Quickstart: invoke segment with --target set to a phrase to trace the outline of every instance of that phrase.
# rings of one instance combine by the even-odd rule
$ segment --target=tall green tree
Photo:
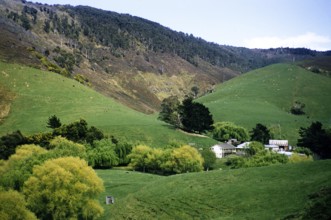
[[[115,144],[113,144],[111,140],[104,139],[99,141],[95,141],[91,147],[90,148],[89,147],[87,152],[89,165],[90,165],[95,168],[109,168],[118,165],[119,161],[119,159],[115,151]]]
[[[173,149],[171,153],[170,161],[169,161],[172,166],[171,168],[174,173],[196,172],[202,171],[203,169],[203,162],[204,162],[203,158],[196,148],[192,147],[188,145],[184,145],[184,146],[177,148]]]
[[[259,123],[257,124],[256,124],[255,128],[254,128],[250,131],[251,139],[252,141],[256,141],[260,142],[264,144],[268,144],[270,139],[272,138],[270,131],[265,125]]]
[[[189,97],[183,101],[181,108],[180,106],[180,116],[183,127],[183,129],[192,132],[196,132],[200,133],[205,131],[207,130],[211,130],[214,122],[211,114],[208,108],[203,105],[204,104],[193,102],[193,98]]]
[[[125,166],[129,164],[130,160],[128,156],[131,153],[132,149],[132,145],[128,143],[124,142],[119,142],[121,143],[116,143],[115,149],[114,149],[116,154],[117,154],[119,161],[119,165],[125,165]]]
[[[129,155],[130,161],[131,159],[130,166],[137,170],[145,172],[149,169],[148,165],[150,162],[150,158],[153,153],[153,149],[151,147],[144,145],[139,145],[133,148],[131,154]]]
[[[300,138],[298,140],[298,146],[308,148],[316,154],[320,156],[321,159],[330,159],[331,157],[331,134],[330,130],[325,130],[323,127],[322,123],[317,121],[318,122],[313,122],[309,127],[305,128],[301,127],[299,131]]]
[[[49,128],[56,129],[54,128],[59,128],[62,124],[59,118],[55,115],[54,115],[50,117],[49,118],[47,122],[47,127]]]
[[[195,85],[195,86],[192,87],[191,90],[193,97],[196,98],[198,96],[199,92],[199,87]]]
[[[161,110],[159,114],[158,119],[170,124],[176,127],[180,127],[181,125],[179,114],[178,109],[179,111],[180,102],[177,96],[171,96],[169,97],[164,99],[161,104]]]
[[[104,191],[103,183],[92,168],[87,165],[86,161],[72,157],[66,157],[64,158],[52,159],[39,166],[35,166],[32,176],[24,183],[23,193],[26,197],[29,208],[36,214],[39,219],[76,219],[80,218],[85,219],[94,219],[99,217],[103,214],[103,209],[96,198],[100,193]]]
[[[211,169],[215,163],[217,158],[216,157],[215,153],[211,151],[211,150],[207,148],[208,149],[205,149],[201,151],[200,152],[204,160],[203,166],[205,171],[206,170],[207,171]]]

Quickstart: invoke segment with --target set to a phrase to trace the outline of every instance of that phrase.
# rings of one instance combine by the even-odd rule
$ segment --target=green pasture
[[[215,121],[230,121],[245,127],[250,131],[258,122],[268,126],[274,134],[276,139],[290,139],[290,144],[295,145],[298,138],[298,131],[300,127],[307,127],[314,121],[320,121],[326,126],[331,126],[331,78],[313,73],[295,65],[285,64],[277,64],[255,70],[237,77],[218,86],[214,92],[197,100],[207,106],[213,115]],[[299,116],[290,114],[290,110],[295,100],[305,104],[304,110],[307,114]]]
[[[104,205],[105,213],[103,219],[219,219],[281,219],[289,215],[301,212],[307,206],[309,195],[318,191],[324,187],[331,187],[331,160],[295,164],[277,165],[266,167],[231,170],[223,170],[183,174],[165,177],[136,172],[112,170],[97,170],[98,175],[103,179],[106,190],[104,194],[100,196],[100,202]],[[105,198],[108,194],[115,197],[115,203],[111,205],[105,205]]]
[[[82,85],[75,80],[69,79],[54,73],[39,70],[14,64],[0,63],[0,84],[15,94],[15,98],[12,103],[9,115],[0,126],[0,135],[12,132],[19,129],[23,134],[27,135],[39,132],[50,131],[46,127],[46,123],[49,117],[54,114],[60,118],[63,123],[69,123],[83,118],[91,125],[95,126],[103,130],[106,134],[113,135],[117,138],[133,142],[142,142],[153,147],[161,147],[172,141],[180,141],[186,143],[194,143],[198,146],[209,146],[216,142],[209,138],[204,138],[186,135],[173,129],[166,124],[158,120],[156,115],[146,115],[128,108],[118,103],[112,99],[104,96],[96,92],[90,88]]]

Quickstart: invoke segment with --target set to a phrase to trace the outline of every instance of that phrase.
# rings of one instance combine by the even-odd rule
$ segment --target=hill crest
[[[16,62],[42,69],[47,69],[59,72],[72,77],[80,78],[81,82],[89,84],[97,91],[141,112],[150,113],[157,111],[163,98],[170,95],[175,95],[182,97],[190,93],[193,86],[199,87],[200,96],[212,90],[215,85],[237,76],[244,72],[273,63],[283,61],[291,61],[294,57],[298,60],[323,55],[322,53],[301,48],[297,49],[284,48],[267,50],[253,50],[215,44],[185,33],[173,31],[157,23],[129,15],[106,11],[84,6],[73,7],[68,5],[47,5],[16,0],[0,0],[0,26],[2,30],[0,42],[0,58],[8,62]],[[176,81],[172,80],[175,75]]]
[[[331,78],[314,73],[292,64],[274,64],[242,75],[216,87],[215,92],[200,98],[197,100],[208,107],[213,115],[215,121],[231,121],[243,126],[250,130],[258,123],[262,123],[270,128],[276,139],[289,139],[292,145],[296,144],[298,137],[298,131],[300,127],[308,127],[313,121],[319,121],[326,125],[330,125],[330,120],[331,104],[330,100],[331,88]],[[290,111],[293,104],[298,101],[305,104],[304,115],[293,115]]]

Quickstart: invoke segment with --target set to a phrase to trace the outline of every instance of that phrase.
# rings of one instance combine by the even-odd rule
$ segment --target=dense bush
[[[104,138],[104,135],[102,131],[97,128],[93,126],[89,128],[87,123],[84,119],[80,119],[79,121],[74,122],[67,125],[63,125],[60,127],[54,129],[53,132],[53,136],[59,136],[59,135],[64,137],[75,142],[82,142],[93,143],[94,140],[100,140]]]
[[[313,122],[309,127],[305,128],[301,127],[299,130],[300,137],[298,140],[298,146],[308,148],[322,159],[330,159],[331,157],[331,132],[330,128],[329,130],[323,128],[323,124],[320,122]]]
[[[288,161],[289,160],[287,156],[283,154],[279,154],[275,152],[267,150],[263,150],[265,151],[261,151],[252,157],[248,158],[245,162],[245,167],[253,167],[268,166],[274,164],[286,164]]]
[[[293,151],[293,152],[301,154],[305,154],[307,156],[312,156],[313,154],[313,153],[309,148],[303,147],[296,147]]]
[[[38,157],[48,152],[46,150],[38,146],[34,145],[24,145],[17,148],[15,154],[11,155],[9,159],[2,164],[0,171],[0,185],[6,189],[10,189],[21,190],[23,184],[28,178],[31,175],[33,166],[39,164],[40,164],[44,161]]]
[[[173,149],[170,155],[170,161],[172,165],[173,166],[167,167],[167,168],[174,173],[196,172],[202,171],[203,169],[203,163],[204,161],[202,157],[196,148],[186,145],[183,146],[178,148]]]
[[[186,145],[177,148],[167,149],[163,150],[149,147],[144,145],[140,145],[133,148],[131,153],[128,157],[131,159],[130,166],[139,171],[155,173],[162,174],[172,174],[190,172],[197,172],[203,170],[203,164],[204,160],[198,151],[194,148],[190,146]]]
[[[50,142],[53,138],[53,134],[50,132],[46,132],[48,133],[37,133],[30,136],[26,137],[26,143],[29,144],[34,144],[38,145],[47,149],[49,149]]]
[[[25,143],[26,143],[26,140],[22,133],[19,130],[12,133],[5,135],[0,138],[0,159],[4,159],[5,160],[9,158],[10,156],[11,155],[15,153],[15,151],[16,147]]]
[[[87,165],[86,161],[73,157],[63,157],[65,158],[50,159],[41,165],[33,167],[33,172],[29,179],[24,183],[23,192],[26,197],[29,209],[30,209],[36,214],[39,219],[93,219],[101,216],[103,210],[96,198],[100,193],[104,191],[102,180],[98,177],[93,169]]]
[[[295,153],[294,152],[291,156],[290,158],[289,156],[289,162],[292,163],[297,163],[302,162],[313,161],[313,157],[311,155],[307,155]]]
[[[250,141],[249,147],[244,149],[245,155],[248,156],[253,156],[262,151],[265,151],[265,148],[263,144],[259,142],[255,141],[251,142]]]
[[[62,137],[57,137],[50,141],[50,146],[51,150],[46,150],[36,145],[25,145],[21,146],[16,149],[16,153],[12,155],[8,160],[3,162],[2,166],[0,168],[0,186],[10,189],[21,190],[24,182],[31,176],[32,172],[34,166],[39,165],[45,162],[46,160],[51,159],[70,156],[79,157],[83,159],[87,159],[87,156],[85,148],[83,145],[70,141]]]
[[[26,205],[27,205],[23,195],[16,191],[12,190],[6,191],[2,191],[0,188],[0,219],[3,220],[19,219],[30,220],[37,220],[36,216],[31,211],[27,209]]]
[[[237,141],[241,142],[248,141],[249,139],[248,131],[243,127],[239,126],[236,125],[230,122],[218,122],[214,124],[214,128],[212,132],[213,138],[220,141],[227,141],[231,139],[237,139]]]
[[[132,145],[126,142],[117,142],[114,149],[119,161],[118,160],[119,165],[125,166],[129,164],[130,160],[128,156],[131,153],[132,149]],[[113,139],[112,142],[114,142]]]
[[[208,149],[202,149],[204,150],[200,151],[201,155],[203,158],[204,162],[203,164],[204,170],[208,171],[209,170],[214,168],[213,166],[215,165],[217,157],[216,159],[216,157],[215,153],[211,151],[211,150],[207,148]]]
[[[305,104],[298,101],[295,101],[292,106],[290,112],[295,115],[304,115],[305,113],[303,109],[304,109],[305,105]]]
[[[251,142],[248,148],[245,149],[245,157],[243,157],[237,156],[228,158],[226,164],[231,168],[253,167],[268,166],[274,164],[283,164],[288,163],[289,160],[287,156],[283,154],[279,154],[275,152],[268,150],[265,149],[263,144],[258,142]]]
[[[111,140],[103,139],[104,140],[96,141],[92,144],[94,145],[89,146],[88,149],[87,153],[88,157],[88,164],[95,168],[110,168],[119,164],[119,160],[118,156],[115,151],[115,145]]]
[[[49,152],[49,154],[55,155],[51,158],[65,157],[70,156],[78,157],[83,159],[87,159],[86,149],[84,145],[68,140],[67,139],[60,136],[58,136],[51,140],[49,148],[51,149]]]

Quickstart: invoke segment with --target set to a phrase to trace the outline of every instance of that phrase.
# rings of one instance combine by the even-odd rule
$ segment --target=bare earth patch
[[[14,94],[6,89],[0,85],[0,123],[8,116],[11,108],[11,103],[15,96]]]
[[[195,133],[191,133],[184,131],[180,129],[175,129],[187,135],[194,136],[198,137],[207,138],[207,136],[200,134]]]

